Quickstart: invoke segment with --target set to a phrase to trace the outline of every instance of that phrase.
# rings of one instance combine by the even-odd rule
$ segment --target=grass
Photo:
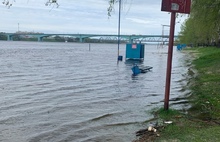
[[[184,114],[178,111],[174,110],[170,110],[166,111],[161,109],[157,112],[160,118],[164,120],[169,120],[174,122],[161,130],[160,135],[155,141],[161,142],[186,142],[184,141],[191,142],[215,142],[220,141],[220,48],[207,47],[205,48],[196,48],[186,49],[186,53],[197,54],[197,57],[192,63],[197,71],[197,76],[193,79],[193,83],[190,83],[190,88],[192,91],[192,95],[188,98],[192,103],[192,107],[189,109],[187,114]]]
[[[203,115],[204,120],[205,119],[218,120],[220,119],[220,50],[219,48],[215,48],[209,47],[211,48],[201,48],[195,49],[193,50],[197,50],[200,54],[199,58],[193,61],[193,63],[198,73],[197,77],[195,79],[195,83],[192,87],[191,85],[191,90],[193,91],[193,95],[191,99],[194,101],[193,108],[190,110],[194,113],[198,115]],[[193,111],[194,110],[199,110],[199,112]],[[205,117],[203,114],[206,114]]]

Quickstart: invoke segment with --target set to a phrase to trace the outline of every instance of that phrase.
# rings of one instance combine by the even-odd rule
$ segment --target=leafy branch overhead
[[[15,0],[11,1],[9,0],[3,0],[2,4],[6,6],[8,8],[10,8],[12,5],[14,1],[15,3]]]
[[[111,13],[114,9],[115,2],[116,3],[120,0],[109,0],[109,7],[107,8],[108,16],[111,17]],[[15,0],[2,0],[2,4],[6,6],[8,8],[10,8],[13,4],[14,1],[15,3]],[[55,4],[57,7],[58,9],[59,5],[57,1],[59,0],[47,0],[45,4],[47,6],[52,6],[50,5]]]
[[[12,5],[14,1],[15,3],[15,0],[3,0],[2,3],[4,5],[8,8],[10,8]],[[57,1],[59,0],[47,0],[45,4],[47,6],[51,6],[52,4],[57,6],[58,9],[59,5]],[[30,0],[26,1],[29,2],[29,1]]]
[[[109,0],[109,6],[107,10],[108,11],[108,15],[110,18],[111,14],[111,13],[114,9],[114,4],[118,2],[120,0]]]
[[[56,4],[56,5],[58,9],[59,5],[57,1],[58,0],[48,0],[45,5],[48,6],[48,5],[51,6],[51,4]]]

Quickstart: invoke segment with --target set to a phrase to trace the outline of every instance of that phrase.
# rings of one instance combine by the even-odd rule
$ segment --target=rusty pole
[[[167,110],[169,109],[169,104],[170,88],[171,75],[172,65],[172,60],[173,52],[174,36],[175,26],[176,14],[175,12],[171,12],[170,28],[169,44],[168,50],[167,65],[166,81],[165,94],[164,105],[164,109]]]

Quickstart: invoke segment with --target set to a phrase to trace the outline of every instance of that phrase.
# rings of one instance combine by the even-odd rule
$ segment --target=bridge
[[[118,35],[102,34],[52,34],[34,33],[0,33],[0,35],[2,35],[7,36],[7,40],[9,41],[13,41],[13,37],[18,36],[30,37],[34,37],[38,39],[38,41],[43,41],[43,38],[57,36],[68,37],[72,37],[79,38],[80,43],[81,42],[84,42],[84,39],[89,38],[93,38],[101,40],[118,40]],[[131,43],[136,42],[162,42],[167,43],[169,40],[169,35],[136,35],[132,34],[134,35],[120,35],[120,40],[123,41]],[[179,36],[174,36],[175,39],[179,38],[177,37]]]

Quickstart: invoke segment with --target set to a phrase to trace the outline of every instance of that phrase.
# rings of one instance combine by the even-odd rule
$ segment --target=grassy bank
[[[196,54],[197,58],[192,62],[197,73],[195,78],[190,81],[190,89],[192,90],[192,94],[189,99],[192,104],[192,108],[188,112],[187,114],[184,114],[170,110],[168,112],[164,112],[162,109],[159,113],[160,117],[165,120],[172,120],[174,123],[165,127],[161,132],[161,136],[156,139],[156,141],[179,141],[186,142],[184,141],[195,142],[215,142],[220,141],[220,49],[212,47],[208,47],[204,48],[196,48],[186,49],[187,54]]]
[[[192,63],[194,67],[193,69],[189,69],[189,75],[195,75],[189,82],[189,86],[192,91],[191,95],[188,99],[192,106],[187,113],[183,113],[179,111],[173,110],[164,111],[164,109],[157,111],[157,115],[159,119],[163,122],[168,120],[174,122],[171,124],[163,125],[159,130],[155,136],[148,139],[149,135],[142,139],[140,138],[138,142],[147,142],[149,141],[164,142],[215,142],[220,141],[220,49],[212,47],[208,47],[204,48],[195,48],[185,49],[186,54],[191,54],[196,57]]]

